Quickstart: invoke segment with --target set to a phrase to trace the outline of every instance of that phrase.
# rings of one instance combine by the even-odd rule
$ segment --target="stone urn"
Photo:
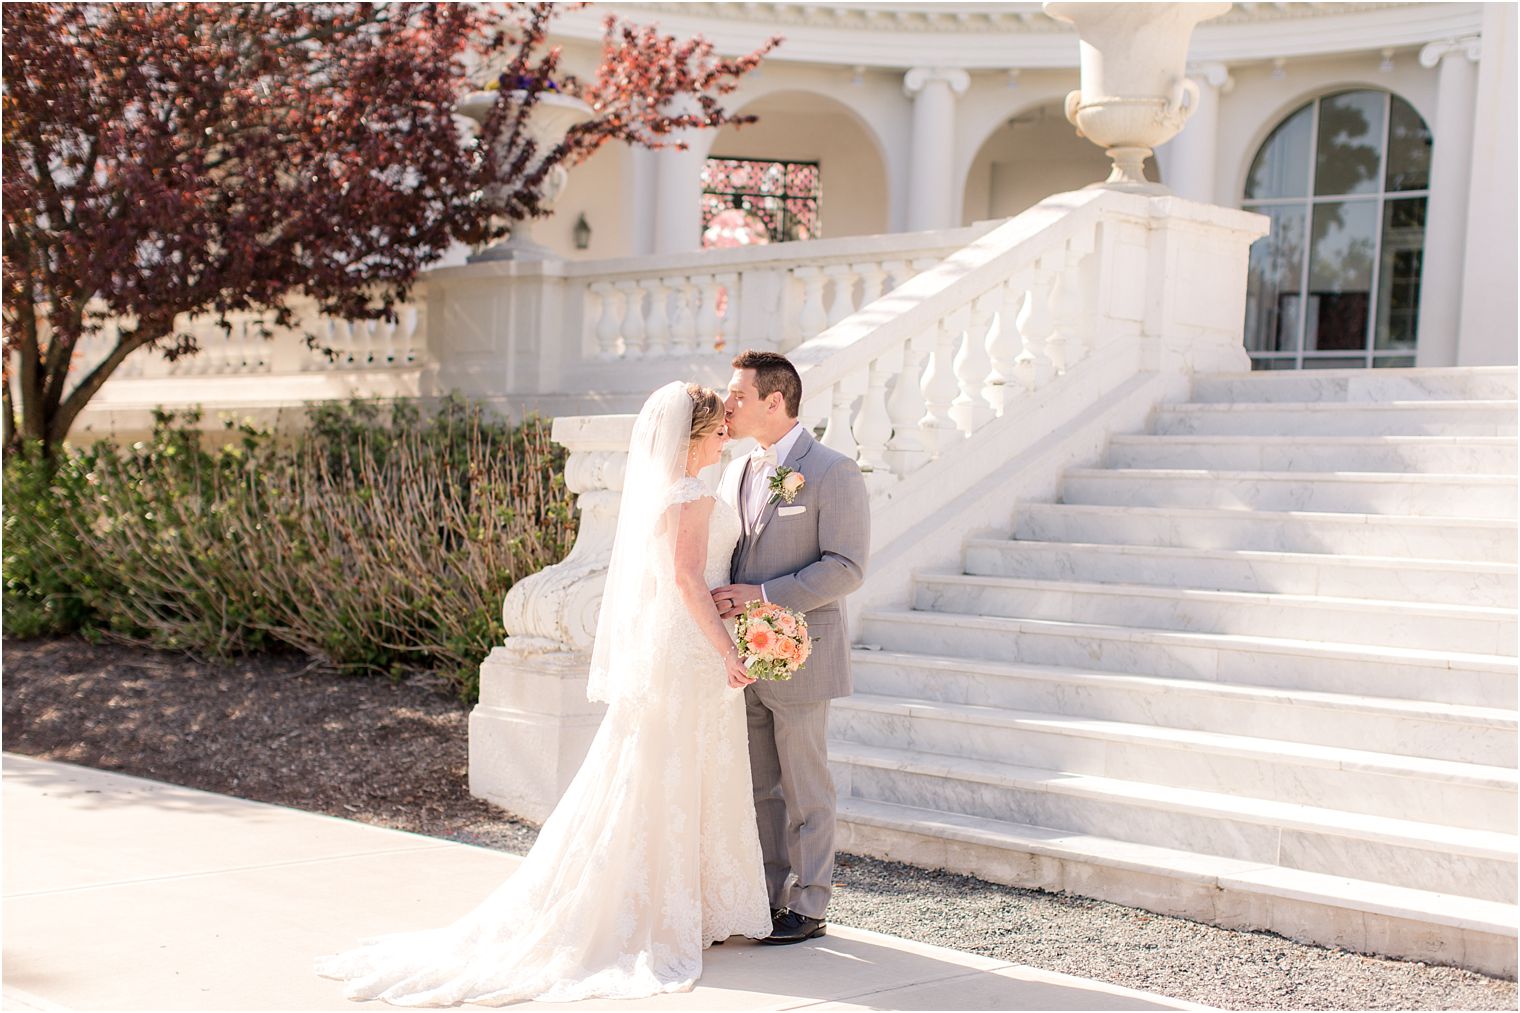
[[[1067,94],[1065,114],[1081,135],[1104,148],[1114,165],[1109,178],[1097,186],[1143,193],[1168,193],[1166,188],[1145,178],[1143,164],[1157,146],[1177,135],[1199,102],[1199,87],[1184,75],[1191,32],[1198,23],[1229,11],[1231,3],[1123,3],[1046,2],[1042,5],[1047,16],[1075,26],[1080,39],[1080,89]]]
[[[557,144],[571,127],[591,118],[592,108],[582,100],[552,92],[542,92],[531,113],[527,129],[541,154]],[[509,238],[468,257],[471,262],[495,260],[535,260],[554,259],[556,255],[533,238],[534,218],[512,220]],[[499,96],[497,90],[482,90],[466,95],[457,108],[458,113],[483,126]],[[548,210],[562,196],[568,181],[568,171],[561,165],[556,165],[546,174],[540,205]],[[527,97],[525,91],[515,90],[507,94],[519,102]]]

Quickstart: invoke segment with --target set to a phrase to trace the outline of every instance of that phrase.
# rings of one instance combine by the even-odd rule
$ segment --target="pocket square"
[[[799,515],[805,513],[808,508],[804,505],[796,505],[794,506],[779,506],[777,510],[778,516],[785,517]]]

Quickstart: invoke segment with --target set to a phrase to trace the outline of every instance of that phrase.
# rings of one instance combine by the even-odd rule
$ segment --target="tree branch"
[[[103,361],[84,377],[57,408],[56,412],[49,421],[45,436],[45,440],[49,447],[60,445],[64,440],[75,419],[93,396],[130,353],[168,334],[167,328],[158,333],[150,332],[144,337],[140,329],[121,339]]]

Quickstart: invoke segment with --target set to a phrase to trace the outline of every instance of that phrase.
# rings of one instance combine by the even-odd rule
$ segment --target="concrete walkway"
[[[517,858],[500,852],[91,769],[6,754],[3,758],[3,993],[5,1009],[149,1010],[349,1010],[372,1005],[344,1001],[337,984],[311,974],[312,956],[347,947],[363,936],[441,924],[464,912],[515,868]],[[624,1010],[953,1009],[1137,1010],[1206,1008],[1195,1004],[833,925],[826,938],[791,947],[768,947],[737,940],[707,952],[705,974],[694,992],[648,1000],[575,1003],[575,1008]]]

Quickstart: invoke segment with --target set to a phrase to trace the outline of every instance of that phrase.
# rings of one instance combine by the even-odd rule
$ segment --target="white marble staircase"
[[[860,616],[854,697],[835,703],[831,748],[846,849],[1330,944],[1514,976],[1516,931],[1516,371],[1510,368],[1315,372],[1198,377],[1191,402],[1158,408],[1146,433],[1114,437],[1101,467],[1067,470],[1058,504],[1011,504],[1011,537],[967,539],[960,571],[917,575],[909,608],[868,610]]]

